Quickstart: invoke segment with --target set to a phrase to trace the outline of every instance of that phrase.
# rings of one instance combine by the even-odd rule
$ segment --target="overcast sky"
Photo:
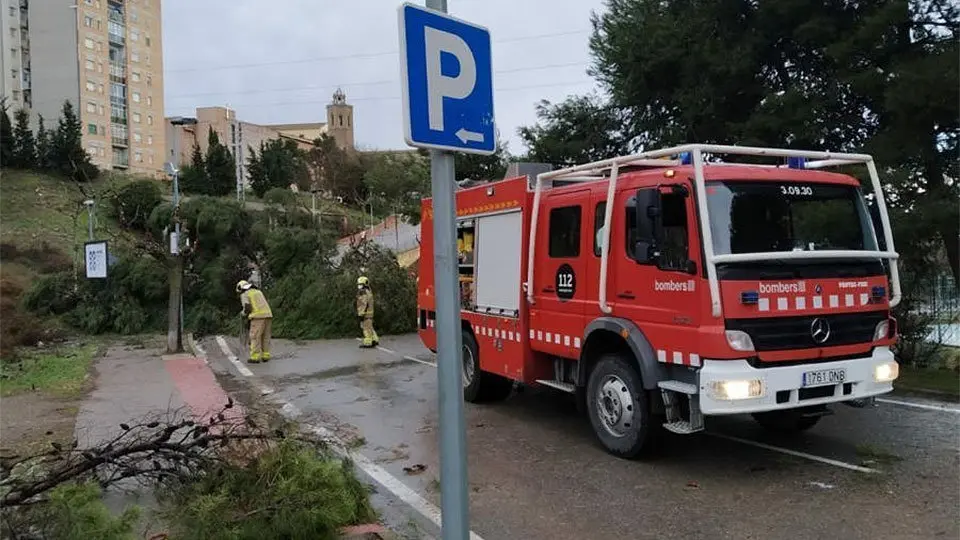
[[[235,109],[241,120],[257,123],[323,122],[331,94],[340,86],[354,106],[357,146],[363,148],[406,148],[402,134],[398,53],[397,0],[163,0],[163,36],[166,115],[191,115],[198,106],[227,105]],[[535,122],[534,105],[541,99],[556,101],[597,88],[586,72],[589,59],[587,44],[590,32],[590,11],[601,7],[601,0],[448,0],[449,13],[491,29],[493,43],[496,122],[512,153],[524,151],[515,130]]]

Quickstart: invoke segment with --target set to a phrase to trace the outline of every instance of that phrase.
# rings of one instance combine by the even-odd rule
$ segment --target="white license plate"
[[[805,372],[803,374],[802,387],[810,387],[839,384],[845,382],[846,378],[846,369],[830,369]]]

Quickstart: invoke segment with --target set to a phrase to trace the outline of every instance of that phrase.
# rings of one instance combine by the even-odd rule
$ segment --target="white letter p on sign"
[[[466,42],[460,36],[429,27],[424,28],[425,36],[426,68],[430,130],[444,131],[443,98],[463,99],[469,96],[473,90],[476,82],[476,64],[472,53]],[[444,52],[455,56],[459,64],[459,73],[454,77],[449,77],[442,74],[441,67],[441,55]]]

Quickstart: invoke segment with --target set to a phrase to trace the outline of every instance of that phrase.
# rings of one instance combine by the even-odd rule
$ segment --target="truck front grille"
[[[743,331],[751,336],[756,352],[838,346],[872,342],[876,324],[888,318],[886,311],[831,315],[744,319],[731,319],[726,321],[726,329]],[[814,320],[819,318],[829,323],[830,331],[828,339],[820,344],[814,340],[811,330]]]

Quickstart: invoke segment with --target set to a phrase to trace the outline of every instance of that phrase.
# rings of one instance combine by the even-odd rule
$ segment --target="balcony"
[[[111,29],[108,33],[108,39],[109,43],[113,45],[124,46],[125,44],[125,38],[124,34],[115,32]]]
[[[125,66],[112,62],[111,61],[109,70],[110,76],[112,81],[123,83],[127,82],[126,81],[126,71]]]
[[[129,133],[126,125],[121,125],[113,124],[111,127],[111,139],[114,146],[121,146],[125,147],[129,146]]]

